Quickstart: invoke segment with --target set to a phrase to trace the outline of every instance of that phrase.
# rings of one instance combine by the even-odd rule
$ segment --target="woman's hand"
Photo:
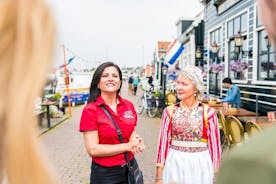
[[[134,153],[134,154],[141,153],[143,151],[144,151],[145,148],[143,139],[134,131],[130,137],[129,142],[130,147],[130,151]]]

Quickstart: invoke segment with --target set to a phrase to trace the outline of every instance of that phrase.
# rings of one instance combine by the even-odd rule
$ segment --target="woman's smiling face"
[[[192,98],[195,98],[194,94],[198,91],[197,90],[194,85],[192,81],[188,78],[181,74],[180,74],[177,79],[176,88],[177,95],[180,100],[184,100]]]
[[[111,66],[110,67],[106,67],[103,72],[100,79],[98,87],[101,91],[101,93],[117,93],[121,85],[121,82],[118,70],[115,67]]]

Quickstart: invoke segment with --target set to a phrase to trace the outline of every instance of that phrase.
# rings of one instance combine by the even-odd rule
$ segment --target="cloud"
[[[159,40],[172,40],[176,34],[176,29],[175,25],[176,21],[179,17],[193,17],[203,9],[199,2],[200,1],[190,0],[129,0],[48,0],[56,19],[58,27],[58,40],[83,58],[91,61],[91,65],[97,65],[97,60],[111,60],[122,66],[134,66],[143,65],[152,61],[155,44]],[[60,53],[55,62],[60,64]]]

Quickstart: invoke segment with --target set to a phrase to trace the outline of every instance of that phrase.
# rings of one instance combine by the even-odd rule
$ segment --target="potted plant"
[[[212,63],[209,67],[209,72],[212,73],[218,73],[225,70],[224,69],[224,68],[222,64]]]
[[[233,71],[236,79],[242,79],[242,71],[247,69],[248,67],[248,63],[244,61],[240,60],[235,60],[231,62],[230,66],[230,70]]]
[[[273,70],[276,69],[276,63],[275,62],[271,62],[263,61],[262,63],[261,61],[261,66],[265,72],[266,71],[269,69],[269,70]]]
[[[234,72],[241,72],[246,69],[248,68],[248,63],[244,61],[240,60],[235,60],[231,62],[230,66],[230,70]]]

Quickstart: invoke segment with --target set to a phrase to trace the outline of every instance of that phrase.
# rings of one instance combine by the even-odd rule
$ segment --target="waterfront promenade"
[[[68,184],[89,183],[90,168],[91,160],[86,151],[84,146],[82,133],[78,132],[79,122],[83,106],[73,107],[73,116],[40,136],[39,139],[43,146],[45,155],[57,176],[61,184]],[[160,123],[160,118],[150,118],[144,113],[138,117],[138,121],[137,132],[142,136],[145,141],[146,150],[141,154],[136,156],[141,169],[144,175],[145,184],[153,183],[155,172],[155,159]],[[138,93],[137,96],[127,96],[127,86],[125,83],[122,88],[122,96],[130,100],[135,104],[137,98],[141,93],[141,89],[138,89]]]

